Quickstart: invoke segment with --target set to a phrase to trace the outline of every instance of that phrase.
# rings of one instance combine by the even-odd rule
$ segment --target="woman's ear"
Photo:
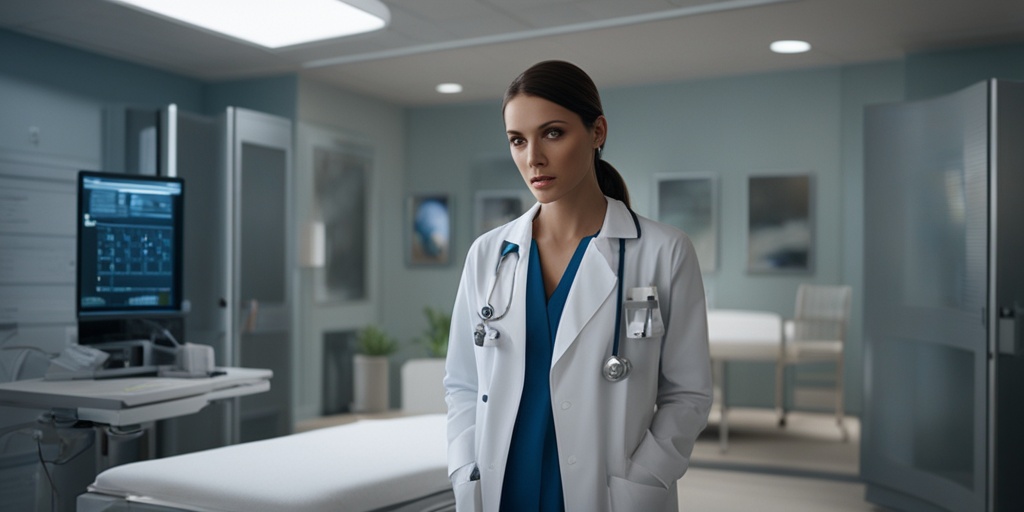
[[[593,147],[596,149],[603,147],[607,136],[607,122],[605,116],[601,115],[596,118],[592,130],[594,138],[594,143]]]

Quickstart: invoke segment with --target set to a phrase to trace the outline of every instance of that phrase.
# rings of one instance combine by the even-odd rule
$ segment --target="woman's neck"
[[[563,198],[554,202],[542,205],[533,222],[533,238],[559,244],[575,244],[584,237],[594,235],[599,231],[603,224],[607,207],[607,201],[603,194],[588,194],[567,198]]]

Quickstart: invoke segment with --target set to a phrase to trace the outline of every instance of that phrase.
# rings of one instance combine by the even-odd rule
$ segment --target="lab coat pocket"
[[[657,288],[653,286],[631,288],[623,305],[627,330],[627,337],[633,339],[646,338],[644,339],[658,338],[664,335],[664,326],[659,304]]]
[[[665,502],[671,495],[667,489],[661,486],[654,486],[637,483],[619,477],[611,476],[609,482],[609,490],[611,506],[611,511],[616,512],[657,511],[665,509]]]
[[[460,483],[454,487],[454,491],[456,502],[456,512],[482,512],[482,504],[480,484],[480,480],[470,480]]]

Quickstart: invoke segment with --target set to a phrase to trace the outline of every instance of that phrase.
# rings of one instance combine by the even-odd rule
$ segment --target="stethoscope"
[[[484,305],[477,314],[483,320],[474,327],[474,343],[478,346],[484,346],[487,340],[497,340],[500,336],[499,332],[489,326],[489,321],[501,319],[508,313],[514,292],[515,280],[514,275],[504,310],[498,315],[491,302],[498,280],[502,264],[508,255],[512,254],[516,255],[516,266],[519,260],[519,245],[503,240],[500,253],[491,285]],[[615,382],[625,379],[630,373],[632,369],[632,363],[626,358],[619,355],[619,349],[623,296],[623,283],[625,252],[625,239],[619,238],[619,255],[617,276],[618,282],[618,297],[612,354],[606,360],[602,366],[602,373],[605,379],[611,382]],[[637,239],[641,237],[640,223],[635,213],[629,210],[633,218],[636,229]]]
[[[486,340],[495,340],[500,337],[500,333],[488,325],[491,320],[499,320],[507,314],[511,305],[515,283],[514,273],[515,271],[513,266],[513,279],[504,310],[495,317],[495,309],[491,303],[502,265],[507,256],[511,254],[515,254],[517,266],[519,259],[519,245],[508,241],[503,241],[500,253],[489,292],[484,305],[478,313],[483,322],[475,325],[474,334],[474,343],[478,346],[484,346]]]

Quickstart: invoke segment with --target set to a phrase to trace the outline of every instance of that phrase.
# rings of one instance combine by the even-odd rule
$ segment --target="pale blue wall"
[[[0,29],[0,74],[42,87],[62,91],[100,102],[132,104],[161,104],[174,102],[184,109],[198,111],[202,105],[203,84],[196,80],[179,75],[78,50]]]
[[[229,81],[206,84],[203,89],[203,112],[209,115],[223,113],[228,106],[239,107],[284,117],[293,120],[297,119],[299,91],[299,79],[294,73],[278,76]]]
[[[92,126],[90,117],[102,119],[104,108],[114,105],[158,108],[174,102],[181,111],[211,114],[220,113],[229,105],[248,108],[295,119],[297,114],[298,80],[295,74],[216,83],[211,83],[79,50],[0,29],[0,104],[5,107],[0,119],[0,147],[37,153],[58,154],[68,158],[93,158],[102,148],[92,142],[101,135],[102,126],[98,126],[76,138],[67,125],[71,115],[71,126]],[[44,135],[54,133],[64,138],[48,148],[34,148],[27,145],[27,137],[19,136],[30,124],[38,125],[40,120],[51,124],[40,126]],[[49,143],[54,139],[47,137],[45,141]]]
[[[332,379],[324,380],[325,335],[355,332],[371,323],[385,326],[389,333],[406,343],[422,329],[416,322],[419,310],[411,312],[404,332],[389,323],[382,323],[380,311],[392,309],[414,291],[398,285],[384,286],[385,277],[402,268],[402,183],[408,171],[405,161],[405,113],[402,107],[350,93],[321,83],[303,79],[299,83],[298,127],[296,141],[296,164],[297,218],[301,226],[315,215],[311,200],[314,195],[313,148],[318,146],[330,149],[342,144],[355,144],[368,148],[373,155],[372,176],[367,176],[367,218],[366,279],[368,296],[361,300],[335,301],[316,300],[313,290],[317,279],[323,280],[324,269],[300,269],[300,289],[306,291],[298,296],[294,330],[300,342],[294,355],[298,365],[293,401],[297,405],[296,418],[303,419],[320,416],[322,409],[322,387]],[[400,406],[400,362],[416,353],[409,342],[392,359],[391,402],[394,407]]]
[[[454,299],[466,252],[472,240],[472,211],[474,172],[482,163],[506,156],[503,124],[500,115],[500,103],[486,103],[470,105],[411,109],[406,115],[406,163],[405,182],[402,187],[406,195],[413,193],[449,193],[452,212],[452,263],[446,266],[411,267],[404,264],[386,274],[384,285],[403,292],[392,297],[394,302],[382,311],[382,320],[401,324],[403,315],[410,314],[416,327],[401,334],[418,335],[427,326],[422,311],[425,305],[449,310]]]

